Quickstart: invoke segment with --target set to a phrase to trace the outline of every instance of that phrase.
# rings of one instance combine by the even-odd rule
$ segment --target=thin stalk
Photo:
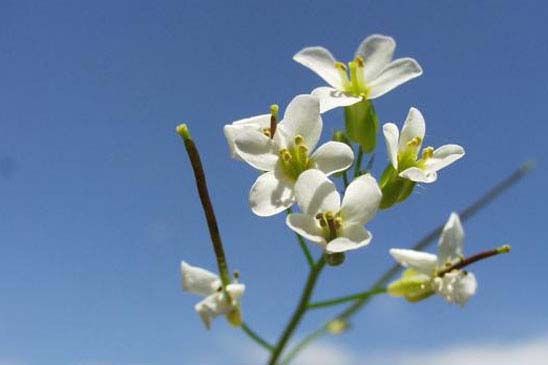
[[[518,182],[534,169],[534,162],[526,162],[507,177],[498,183],[479,198],[459,213],[462,222],[466,221]],[[315,339],[327,333],[327,326],[331,321],[339,319],[344,320],[348,319],[367,304],[371,297],[358,299],[344,310],[338,315],[332,318],[297,344],[282,364],[286,364],[311,342]],[[418,241],[413,247],[414,250],[422,250],[434,241],[443,230],[444,224],[441,224]],[[400,272],[401,267],[395,264],[387,271],[372,285],[370,291],[375,288],[384,286],[395,276]]]
[[[486,259],[493,256],[510,252],[511,248],[509,245],[505,245],[498,248],[478,253],[465,259],[461,260],[456,263],[437,273],[437,276],[441,277],[446,274],[454,270],[459,270],[478,261]]]
[[[208,191],[206,179],[198,150],[191,136],[186,124],[182,124],[177,127],[177,133],[182,137],[194,174],[196,185],[207,223],[211,239],[217,260],[220,277],[224,289],[230,282],[230,277],[227,263],[218,226],[213,207]]]
[[[297,327],[305,313],[319,275],[326,264],[325,258],[323,255],[311,269],[304,289],[297,307],[276,345],[275,346],[268,363],[270,365],[275,365],[277,362],[288,341]]]
[[[299,244],[303,252],[310,267],[311,269],[314,265],[314,259],[303,238],[303,237],[296,233],[296,237]],[[293,212],[290,206],[286,211],[288,215],[292,213]]]
[[[273,348],[274,347],[270,344],[249,327],[248,327],[246,323],[242,323],[241,328],[248,336],[249,337],[258,344],[267,350],[267,351],[272,352]]]
[[[364,292],[354,294],[340,297],[329,300],[315,302],[308,304],[308,309],[314,309],[323,308],[336,305],[345,303],[359,299],[366,299],[373,296],[380,294],[386,293],[387,289],[382,287],[378,288]]]
[[[348,179],[347,170],[345,170],[342,174],[343,183],[346,190],[347,186],[348,188],[349,183]]]
[[[360,144],[358,148],[357,157],[355,162],[354,173],[354,178],[359,176],[361,168],[363,156],[363,150]]]

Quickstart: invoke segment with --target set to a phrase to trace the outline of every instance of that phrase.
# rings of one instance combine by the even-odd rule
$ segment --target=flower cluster
[[[310,274],[298,307],[278,343],[273,347],[244,325],[244,332],[271,352],[270,364],[274,365],[306,310],[365,298],[382,293],[404,298],[411,302],[418,302],[437,293],[448,302],[463,306],[477,290],[476,277],[464,268],[475,262],[510,250],[508,245],[465,258],[463,251],[464,233],[458,214],[452,213],[441,234],[437,255],[409,249],[389,249],[390,255],[406,269],[400,278],[384,288],[376,287],[369,291],[325,302],[311,303],[310,297],[317,278],[324,266],[336,266],[344,263],[347,252],[369,246],[374,236],[365,226],[377,214],[405,201],[412,195],[416,184],[430,184],[437,180],[438,172],[464,156],[464,148],[456,144],[449,144],[436,148],[429,146],[423,148],[426,127],[424,117],[416,107],[410,108],[401,130],[393,123],[385,123],[382,127],[387,153],[387,164],[377,181],[372,163],[377,144],[379,118],[371,101],[423,73],[418,62],[410,57],[392,60],[395,49],[395,40],[385,35],[371,35],[360,44],[352,61],[347,64],[337,61],[327,49],[320,47],[308,47],[298,52],[293,59],[316,73],[331,86],[315,88],[310,94],[296,96],[288,104],[280,121],[278,105],[271,105],[270,112],[232,122],[223,128],[231,156],[255,169],[259,175],[249,191],[249,202],[252,212],[261,217],[268,217],[287,211],[286,224],[297,236],[310,265]],[[219,275],[182,263],[183,289],[205,297],[194,307],[208,329],[215,316],[224,315],[235,326],[243,325],[240,308],[245,286],[230,276],[198,154],[187,128],[184,124],[178,130],[185,142],[194,170],[219,266]],[[321,143],[323,125],[322,114],[338,107],[344,108],[345,123],[343,128],[337,130],[332,140]],[[304,240],[310,241],[321,249],[320,258],[315,261]],[[328,330],[333,327],[346,328],[345,318],[336,318],[323,328]],[[365,168],[362,163],[366,154],[371,155]]]

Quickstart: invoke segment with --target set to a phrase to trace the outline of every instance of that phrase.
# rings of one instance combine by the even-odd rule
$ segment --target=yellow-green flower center
[[[334,213],[330,211],[326,211],[328,212],[319,213],[314,217],[318,220],[319,224],[323,231],[323,236],[329,241],[330,241],[338,237],[341,232],[342,226],[343,221],[341,215],[340,217],[340,212]]]
[[[348,70],[344,63],[338,62],[337,61],[335,65],[339,73],[342,83],[344,91],[352,94],[356,96],[367,98],[370,92],[365,79],[364,74],[365,62],[361,56],[357,56],[354,60],[348,63]]]
[[[309,156],[309,148],[305,145],[304,139],[301,135],[297,135],[294,140],[294,144],[285,149],[281,149],[279,152],[280,161],[282,169],[287,177],[294,181],[296,181],[299,175],[303,172],[313,167],[313,161]]]

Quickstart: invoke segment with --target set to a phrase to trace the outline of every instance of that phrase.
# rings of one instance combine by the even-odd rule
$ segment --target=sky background
[[[270,218],[255,217],[248,207],[248,191],[257,174],[247,165],[230,159],[221,127],[231,121],[266,112],[273,102],[283,109],[295,94],[307,93],[324,82],[290,58],[304,46],[323,45],[342,61],[349,61],[362,38],[375,32],[393,36],[397,42],[396,57],[415,57],[424,68],[424,75],[375,101],[380,121],[402,124],[410,105],[420,108],[427,121],[427,144],[459,143],[466,148],[467,156],[442,172],[436,184],[420,186],[405,204],[379,214],[367,227],[376,235],[370,246],[348,255],[345,266],[327,269],[319,283],[316,299],[364,291],[390,263],[389,247],[409,247],[433,226],[445,222],[451,211],[461,209],[526,160],[536,159],[537,170],[466,224],[466,251],[470,254],[505,243],[513,245],[513,253],[474,266],[480,289],[463,310],[436,297],[413,305],[397,298],[379,297],[355,318],[351,332],[326,339],[296,364],[357,365],[365,362],[380,364],[506,364],[494,355],[538,365],[548,356],[546,197],[546,154],[548,82],[548,3],[541,1],[418,1],[412,2],[374,1],[239,1],[0,1],[0,6],[0,324],[0,365],[147,365],[204,364],[255,365],[265,356],[238,330],[231,329],[221,317],[208,333],[192,308],[200,298],[181,291],[179,264],[182,260],[214,270],[215,262],[185,151],[174,127],[187,121],[201,152],[231,268],[239,270],[247,288],[243,305],[246,321],[271,341],[277,337],[295,305],[306,275],[305,261],[282,215]],[[324,140],[343,123],[341,110],[324,115]],[[309,315],[298,333],[305,333],[333,310]],[[374,168],[377,176],[387,163],[382,139]]]

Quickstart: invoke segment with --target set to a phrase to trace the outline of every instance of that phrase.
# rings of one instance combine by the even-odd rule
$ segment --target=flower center
[[[408,168],[412,167],[417,166],[417,160],[419,151],[419,147],[423,141],[420,137],[416,136],[408,142],[405,147],[398,155],[398,171],[402,171]]]
[[[326,211],[328,212],[318,213],[315,217],[319,223],[320,227],[322,227],[324,237],[329,241],[333,240],[339,236],[342,226],[343,222],[339,212],[334,214],[330,211]]]
[[[303,172],[313,167],[313,160],[309,156],[309,148],[305,145],[304,139],[301,135],[297,135],[294,140],[294,144],[287,148],[279,150],[279,153],[282,169],[287,176],[294,181],[296,181],[299,175]]]
[[[424,148],[422,152],[422,156],[420,160],[417,161],[417,167],[422,168],[420,169],[425,169],[426,165],[426,162],[433,156],[434,148],[430,146],[425,148]]]
[[[361,96],[365,98],[369,95],[370,91],[367,86],[366,81],[364,76],[364,72],[365,62],[361,56],[357,56],[354,60],[348,63],[349,74],[346,66],[340,62],[336,62],[335,66],[339,73],[343,85],[344,91],[348,92],[356,96]]]

